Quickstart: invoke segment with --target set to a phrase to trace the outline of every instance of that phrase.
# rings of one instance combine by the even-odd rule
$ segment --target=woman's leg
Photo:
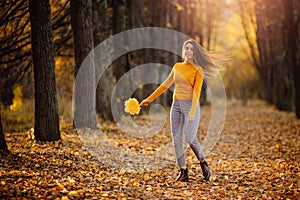
[[[174,100],[172,104],[170,115],[171,128],[173,144],[174,146],[174,150],[177,162],[177,165],[182,168],[186,168],[186,161],[182,138],[183,138],[183,131],[184,117],[182,111],[181,113],[181,109],[179,101]]]
[[[200,117],[200,106],[198,105],[196,112],[194,121],[190,122],[186,121],[185,125],[186,137],[186,141],[190,146],[194,153],[198,159],[200,161],[205,159],[205,157],[202,146],[199,142],[197,135],[199,123]],[[186,115],[186,119],[187,118],[188,112]]]
[[[189,123],[190,122],[186,122],[185,124],[186,130],[186,140],[187,142],[190,146],[193,151],[200,162],[200,164],[203,174],[205,180],[209,180],[210,176],[210,170],[208,165],[206,161],[205,162],[205,157],[202,146],[201,145],[198,140],[197,135],[198,128],[199,124],[200,116],[200,106],[198,105],[194,121]]]
[[[176,181],[188,181],[188,170],[186,164],[186,158],[182,140],[183,136],[184,115],[183,114],[179,102],[175,100],[173,102],[170,114],[172,138],[173,140],[175,154],[177,162],[177,164],[180,168],[180,173],[176,179]]]

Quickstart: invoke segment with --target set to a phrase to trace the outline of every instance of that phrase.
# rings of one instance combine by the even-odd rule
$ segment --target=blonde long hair
[[[182,48],[182,58],[184,58],[185,54],[185,45],[189,43],[193,45],[194,60],[194,63],[202,68],[204,72],[208,77],[212,77],[218,75],[221,71],[225,70],[225,64],[229,62],[229,57],[213,52],[209,52],[199,44],[199,43],[192,39],[188,39],[190,40],[185,41]]]

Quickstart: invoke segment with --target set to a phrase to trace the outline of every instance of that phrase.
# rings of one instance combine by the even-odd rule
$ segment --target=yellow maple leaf
[[[126,100],[124,104],[125,104],[125,112],[126,112],[132,115],[139,114],[140,110],[140,106],[138,101],[136,100],[138,99],[132,98],[128,98],[130,99]]]

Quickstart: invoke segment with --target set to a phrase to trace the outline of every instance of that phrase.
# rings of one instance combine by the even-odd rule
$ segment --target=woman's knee
[[[186,139],[187,144],[192,147],[194,146],[198,146],[197,145],[199,142],[197,138],[192,138],[190,139]]]

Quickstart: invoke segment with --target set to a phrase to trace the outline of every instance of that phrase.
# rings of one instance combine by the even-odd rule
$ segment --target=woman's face
[[[193,46],[191,43],[187,43],[185,46],[184,51],[185,51],[184,55],[185,61],[187,61],[192,62],[194,57],[193,52],[194,51]]]

